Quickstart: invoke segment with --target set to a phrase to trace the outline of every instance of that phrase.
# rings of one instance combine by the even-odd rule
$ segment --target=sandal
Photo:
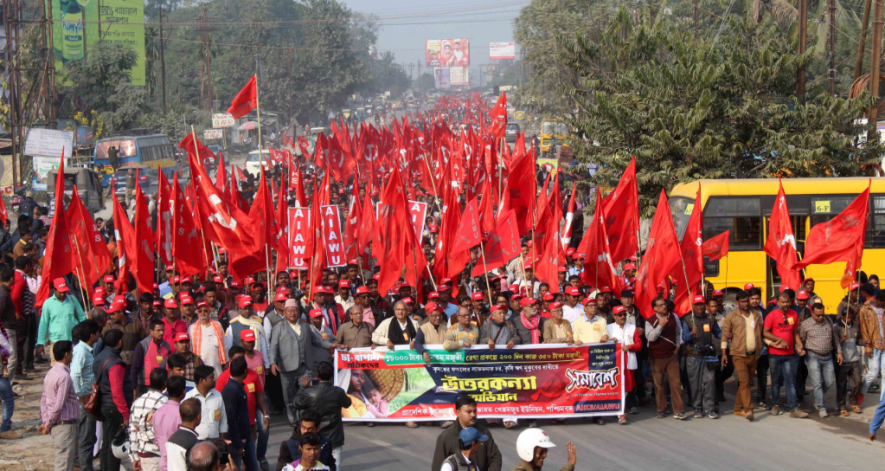
[[[852,405],[850,406],[852,410],[852,411],[858,414],[862,414],[862,409],[857,405]]]
[[[841,411],[840,409],[840,416],[843,417],[849,417],[850,414],[849,413],[847,410],[842,409]]]

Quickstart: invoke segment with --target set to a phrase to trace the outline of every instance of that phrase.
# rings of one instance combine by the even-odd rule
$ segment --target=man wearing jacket
[[[694,295],[692,301],[692,313],[683,317],[682,326],[682,340],[686,347],[687,373],[691,389],[694,411],[694,418],[703,418],[705,410],[708,417],[712,419],[718,418],[715,388],[715,381],[720,362],[714,345],[721,340],[721,331],[713,313],[707,311],[705,299],[702,295]]]
[[[734,415],[744,417],[750,421],[754,420],[754,410],[750,390],[753,377],[756,373],[757,365],[763,346],[763,316],[758,312],[750,309],[749,298],[749,293],[744,290],[736,294],[737,309],[729,312],[723,322],[722,329],[721,348],[724,352],[728,345],[728,340],[731,340],[731,360],[738,377],[739,384],[735,402]],[[765,390],[765,385],[757,384],[757,396],[764,397],[764,392],[759,392],[759,388]],[[727,364],[729,358],[723,354],[721,361],[723,366]]]
[[[312,334],[309,326],[300,322],[300,309],[296,300],[291,299],[286,302],[284,313],[286,321],[278,324],[273,328],[271,344],[269,351],[270,370],[273,375],[280,375],[289,422],[294,425],[297,420],[293,408],[295,397],[298,391],[301,377],[309,374],[308,365],[309,347],[314,346],[330,349],[336,347],[332,343]]]
[[[126,368],[120,356],[123,344],[123,332],[114,328],[103,335],[105,347],[96,357],[93,363],[94,376],[100,385],[100,408],[104,420],[102,424],[103,439],[100,453],[101,471],[120,471],[122,461],[111,452],[111,444],[116,438],[124,433],[129,424],[130,406],[133,401],[131,385],[127,384]]]
[[[460,452],[459,437],[460,431],[471,426],[481,434],[489,437],[487,441],[482,442],[475,455],[471,455],[471,460],[476,466],[476,470],[487,471],[502,471],[502,456],[491,434],[486,426],[477,422],[476,411],[476,402],[471,396],[459,396],[455,403],[455,411],[457,418],[454,425],[446,429],[438,436],[432,464],[431,471],[440,471],[443,463],[447,457]]]
[[[299,460],[302,455],[299,448],[301,436],[308,433],[319,433],[319,429],[321,421],[317,414],[310,410],[306,410],[301,413],[299,426],[294,428],[292,434],[288,440],[284,440],[281,444],[277,462],[276,471],[282,471],[285,466]],[[328,466],[330,471],[337,471],[336,463],[332,453],[333,447],[330,440],[327,437],[320,435],[321,441],[320,450],[318,461]]]
[[[352,400],[343,389],[332,383],[334,370],[329,362],[323,362],[318,365],[317,372],[319,382],[317,386],[300,390],[294,407],[299,411],[310,410],[319,416],[319,434],[330,440],[332,447],[332,452],[338,471],[342,470],[341,461],[342,451],[345,439],[341,411],[352,406]],[[302,377],[301,385],[305,387],[309,384],[306,377]]]
[[[872,384],[880,373],[885,374],[885,327],[883,327],[883,315],[885,315],[885,291],[880,290],[879,295],[874,297],[875,289],[872,284],[866,283],[859,288],[864,302],[860,309],[859,315],[861,336],[864,344],[864,351],[868,364],[868,371],[866,375],[857,402],[862,408],[863,398]],[[881,388],[880,396],[885,398],[885,388]]]
[[[662,298],[655,298],[652,302],[652,307],[656,315],[648,320],[646,335],[648,342],[650,364],[652,368],[657,408],[657,418],[665,418],[667,406],[667,396],[666,385],[669,384],[674,417],[679,420],[685,420],[684,406],[677,353],[682,342],[681,324],[677,316],[669,311],[667,301]],[[666,375],[667,384],[664,383]]]
[[[231,361],[229,369],[230,379],[221,392],[224,404],[224,410],[227,415],[228,429],[227,438],[230,442],[231,451],[230,456],[240,470],[244,466],[246,471],[257,471],[259,466],[256,456],[255,442],[253,438],[246,390],[243,384],[248,372],[246,361],[244,357],[237,357]]]

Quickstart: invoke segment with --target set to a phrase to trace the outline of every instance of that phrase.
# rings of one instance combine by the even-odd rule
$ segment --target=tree
[[[416,78],[413,82],[412,86],[415,90],[423,92],[434,89],[435,85],[433,74],[425,72]]]
[[[753,178],[779,176],[861,175],[863,165],[875,163],[884,148],[879,144],[858,147],[855,137],[867,130],[854,122],[873,103],[869,97],[846,99],[829,97],[824,93],[809,93],[804,104],[795,96],[797,66],[811,57],[811,52],[797,56],[794,45],[767,20],[756,26],[751,20],[734,18],[718,38],[693,40],[693,33],[651,21],[651,15],[644,13],[637,23],[623,10],[606,31],[604,43],[592,43],[582,33],[569,38],[559,37],[561,65],[577,78],[579,86],[558,88],[577,103],[578,115],[567,120],[582,138],[571,141],[581,160],[599,163],[602,170],[593,177],[596,184],[606,186],[615,182],[632,156],[636,156],[642,206],[648,215],[661,188],[671,188],[677,183],[706,178]],[[599,64],[614,68],[616,73],[605,73]]]

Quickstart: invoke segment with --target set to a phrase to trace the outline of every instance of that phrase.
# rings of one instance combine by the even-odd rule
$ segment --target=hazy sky
[[[523,6],[529,4],[531,0],[453,0],[449,2],[431,2],[411,0],[342,0],[354,11],[373,14],[381,18],[383,25],[377,44],[379,52],[390,51],[395,52],[397,62],[403,64],[416,64],[419,59],[425,72],[425,56],[424,52],[425,40],[431,39],[466,38],[470,41],[470,69],[471,77],[479,72],[478,64],[489,64],[489,42],[513,42],[512,22]]]

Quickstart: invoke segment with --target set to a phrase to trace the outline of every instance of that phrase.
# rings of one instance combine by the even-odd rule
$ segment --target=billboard
[[[63,75],[65,67],[88,56],[90,48],[95,47],[99,40],[126,45],[137,54],[136,64],[130,72],[132,84],[140,86],[145,86],[144,4],[140,0],[102,0],[100,10],[98,0],[51,0],[53,18],[57,18],[61,27],[53,29],[52,43],[54,47],[56,71]]]
[[[490,42],[490,60],[515,59],[515,42]]]
[[[450,69],[446,67],[435,67],[434,69],[434,73],[435,89],[450,89]]]
[[[426,65],[434,67],[448,67],[457,66],[464,67],[469,66],[469,40],[465,38],[457,39],[426,40]]]
[[[450,84],[453,86],[469,86],[469,71],[468,67],[450,67]]]

